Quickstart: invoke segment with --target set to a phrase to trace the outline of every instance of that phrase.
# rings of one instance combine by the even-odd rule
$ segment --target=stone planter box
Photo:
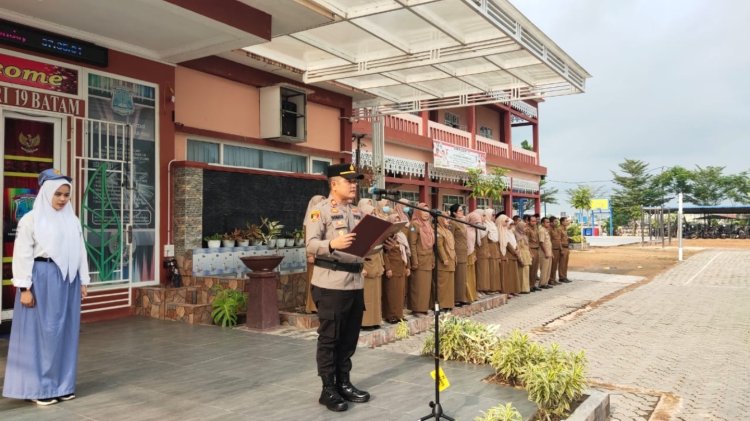
[[[588,396],[565,421],[605,421],[608,419],[610,412],[610,401],[609,394],[600,391],[592,390],[588,390],[584,393]]]

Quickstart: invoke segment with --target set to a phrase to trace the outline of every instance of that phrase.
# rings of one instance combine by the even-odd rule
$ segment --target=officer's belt
[[[534,249],[538,249],[541,247],[537,246],[534,246],[536,247],[532,246],[529,248]]]
[[[347,263],[332,261],[316,258],[314,261],[314,265],[322,268],[337,271],[343,271],[353,273],[360,273],[363,268],[363,263]]]

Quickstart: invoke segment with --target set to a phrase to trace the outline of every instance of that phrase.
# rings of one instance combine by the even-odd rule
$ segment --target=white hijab
[[[71,183],[64,179],[46,180],[41,187],[33,205],[34,227],[34,236],[37,243],[41,248],[55,263],[59,268],[64,279],[71,282],[76,278],[82,258],[81,254],[82,248],[82,230],[79,219],[75,215],[70,201],[59,211],[53,208],[52,201],[55,193],[61,186],[66,185],[72,188]]]
[[[494,209],[489,208],[484,210],[486,219],[485,222],[485,227],[487,231],[487,235],[490,241],[497,242],[499,238],[499,234],[496,226],[494,222]]]

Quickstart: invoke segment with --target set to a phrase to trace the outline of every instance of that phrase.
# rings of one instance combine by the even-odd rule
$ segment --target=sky
[[[547,180],[561,192],[556,195],[560,205],[547,205],[548,213],[571,212],[566,190],[584,183],[610,193],[614,184],[589,181],[611,180],[612,173],[625,158],[643,160],[658,174],[661,167],[726,166],[725,175],[750,170],[750,15],[750,1],[740,0],[510,0],[514,5],[577,62],[593,76],[586,81],[586,93],[546,99],[540,106],[540,161],[548,170]]]

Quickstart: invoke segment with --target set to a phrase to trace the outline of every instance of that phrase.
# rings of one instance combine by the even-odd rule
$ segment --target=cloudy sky
[[[570,211],[566,189],[577,186],[569,183],[611,179],[611,173],[624,158],[644,160],[653,167],[680,165],[686,167],[715,165],[726,167],[725,173],[735,173],[750,169],[750,54],[747,44],[750,40],[750,1],[740,0],[511,0],[514,5],[591,74],[584,94],[551,98],[540,106],[541,163],[548,168],[548,179],[562,192],[557,195],[560,205],[547,207],[548,212]],[[612,183],[588,183],[610,192]]]

